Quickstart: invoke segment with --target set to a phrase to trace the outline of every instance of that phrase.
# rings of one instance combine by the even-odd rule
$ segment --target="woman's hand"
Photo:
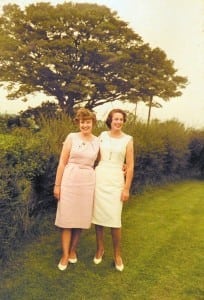
[[[129,189],[126,189],[124,188],[121,195],[121,201],[124,202],[128,200],[129,198]]]
[[[124,163],[122,169],[124,176],[126,176],[127,170],[127,165],[125,164]]]
[[[54,188],[54,196],[57,201],[59,201],[60,197],[60,186],[59,185],[55,185]]]

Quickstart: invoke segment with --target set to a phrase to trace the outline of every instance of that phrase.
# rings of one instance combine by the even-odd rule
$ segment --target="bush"
[[[47,157],[44,156],[44,152],[39,151],[40,149],[41,141],[35,139],[30,131],[26,130],[21,130],[21,135],[16,131],[12,134],[0,134],[0,163],[1,167],[0,184],[0,207],[1,211],[0,222],[0,260],[6,260],[12,250],[17,247],[21,239],[31,230],[32,226],[33,203],[36,202],[37,194],[34,187],[34,183],[37,177],[42,175],[46,167]]]
[[[189,130],[189,138],[190,136],[189,149],[191,154],[189,160],[190,169],[194,170],[195,174],[197,175],[201,175],[202,178],[204,178],[204,130],[196,130],[193,129]]]
[[[8,116],[3,114],[0,114],[0,134],[3,133],[5,133],[9,131],[7,124],[8,120]]]
[[[132,135],[134,139],[135,153],[135,174],[133,182],[133,193],[145,186],[151,184],[155,184],[171,180],[176,180],[187,176],[189,167],[190,150],[188,146],[189,142],[189,136],[187,131],[183,125],[177,121],[173,120],[165,122],[160,122],[157,120],[152,121],[149,126],[140,121],[135,121],[131,120],[131,122],[127,122],[125,131]]]

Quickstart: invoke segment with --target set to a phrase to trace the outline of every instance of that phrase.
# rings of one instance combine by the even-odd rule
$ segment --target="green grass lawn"
[[[75,265],[70,265],[65,272],[58,271],[57,266],[61,253],[59,231],[53,226],[54,216],[51,218],[49,234],[24,245],[21,250],[16,252],[12,261],[6,269],[1,273],[0,290],[0,299],[45,300],[65,300],[114,299],[163,300],[167,299],[176,300],[204,299],[204,262],[203,258],[204,242],[203,210],[204,206],[204,181],[188,181],[150,189],[141,195],[135,196],[125,205],[123,213],[123,257],[125,268],[122,273],[116,271],[113,265],[112,246],[109,232],[106,228],[106,246],[104,260],[100,265],[95,265],[92,261],[95,250],[95,241],[94,228],[83,232],[78,251],[79,262]]]

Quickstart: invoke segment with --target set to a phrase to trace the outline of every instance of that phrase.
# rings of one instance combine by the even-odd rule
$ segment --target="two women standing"
[[[54,194],[58,201],[56,220],[55,224],[62,229],[62,257],[58,265],[59,270],[65,270],[69,262],[77,262],[76,247],[78,242],[81,229],[91,227],[91,222],[95,224],[97,248],[94,258],[94,263],[99,264],[102,260],[104,252],[104,226],[111,228],[112,239],[113,243],[115,267],[118,271],[122,271],[124,267],[121,255],[121,217],[123,202],[128,200],[130,187],[132,182],[134,162],[133,155],[133,142],[132,137],[126,134],[121,130],[126,120],[126,116],[125,112],[119,109],[115,109],[110,112],[106,121],[109,131],[102,132],[98,138],[92,135],[92,128],[95,121],[95,115],[91,112],[85,109],[79,109],[76,119],[79,125],[80,132],[69,134],[64,144],[60,158],[56,176],[56,185],[54,189]],[[93,165],[99,152],[99,162],[94,172]],[[124,177],[123,165],[125,161],[126,167],[126,172]],[[95,196],[93,197],[95,191]]]

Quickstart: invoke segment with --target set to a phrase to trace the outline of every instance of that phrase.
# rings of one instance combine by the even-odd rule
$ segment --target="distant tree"
[[[54,96],[58,101],[59,106],[71,116],[75,108],[82,104],[91,109],[104,103],[118,100],[136,102],[143,101],[149,104],[150,110],[153,105],[153,97],[157,96],[166,100],[179,95],[179,88],[183,88],[186,82],[185,78],[176,76],[176,71],[173,67],[173,63],[167,60],[165,53],[158,49],[151,50],[148,44],[144,44],[140,36],[128,27],[127,23],[119,19],[116,13],[104,6],[84,3],[82,4],[70,2],[53,6],[48,3],[31,4],[22,11],[18,5],[5,5],[0,20],[0,81],[7,82],[8,98],[12,99],[23,98],[34,92],[43,92],[49,96]]]
[[[135,91],[135,98],[133,92],[133,98],[129,100],[137,104],[141,99],[149,108],[148,113],[147,124],[149,124],[151,115],[151,111],[152,107],[160,108],[162,106],[160,102],[158,102],[158,98],[167,101],[174,97],[182,96],[181,89],[185,88],[188,80],[184,77],[176,75],[177,71],[174,66],[174,62],[168,59],[164,51],[159,48],[150,49],[149,45],[143,45],[141,55],[139,56],[141,59],[139,63],[136,67],[137,69],[137,78],[134,79],[137,83]],[[154,99],[157,97],[157,100]]]
[[[48,118],[55,118],[60,110],[59,105],[55,104],[57,103],[49,102],[50,101],[42,103],[40,106],[34,108],[30,107],[24,111],[20,112],[20,118],[29,118],[34,117],[34,118],[36,121],[43,116],[43,117]]]
[[[9,132],[8,123],[8,121],[11,116],[10,116],[6,114],[0,114],[0,134],[2,133],[4,134],[8,132]]]

